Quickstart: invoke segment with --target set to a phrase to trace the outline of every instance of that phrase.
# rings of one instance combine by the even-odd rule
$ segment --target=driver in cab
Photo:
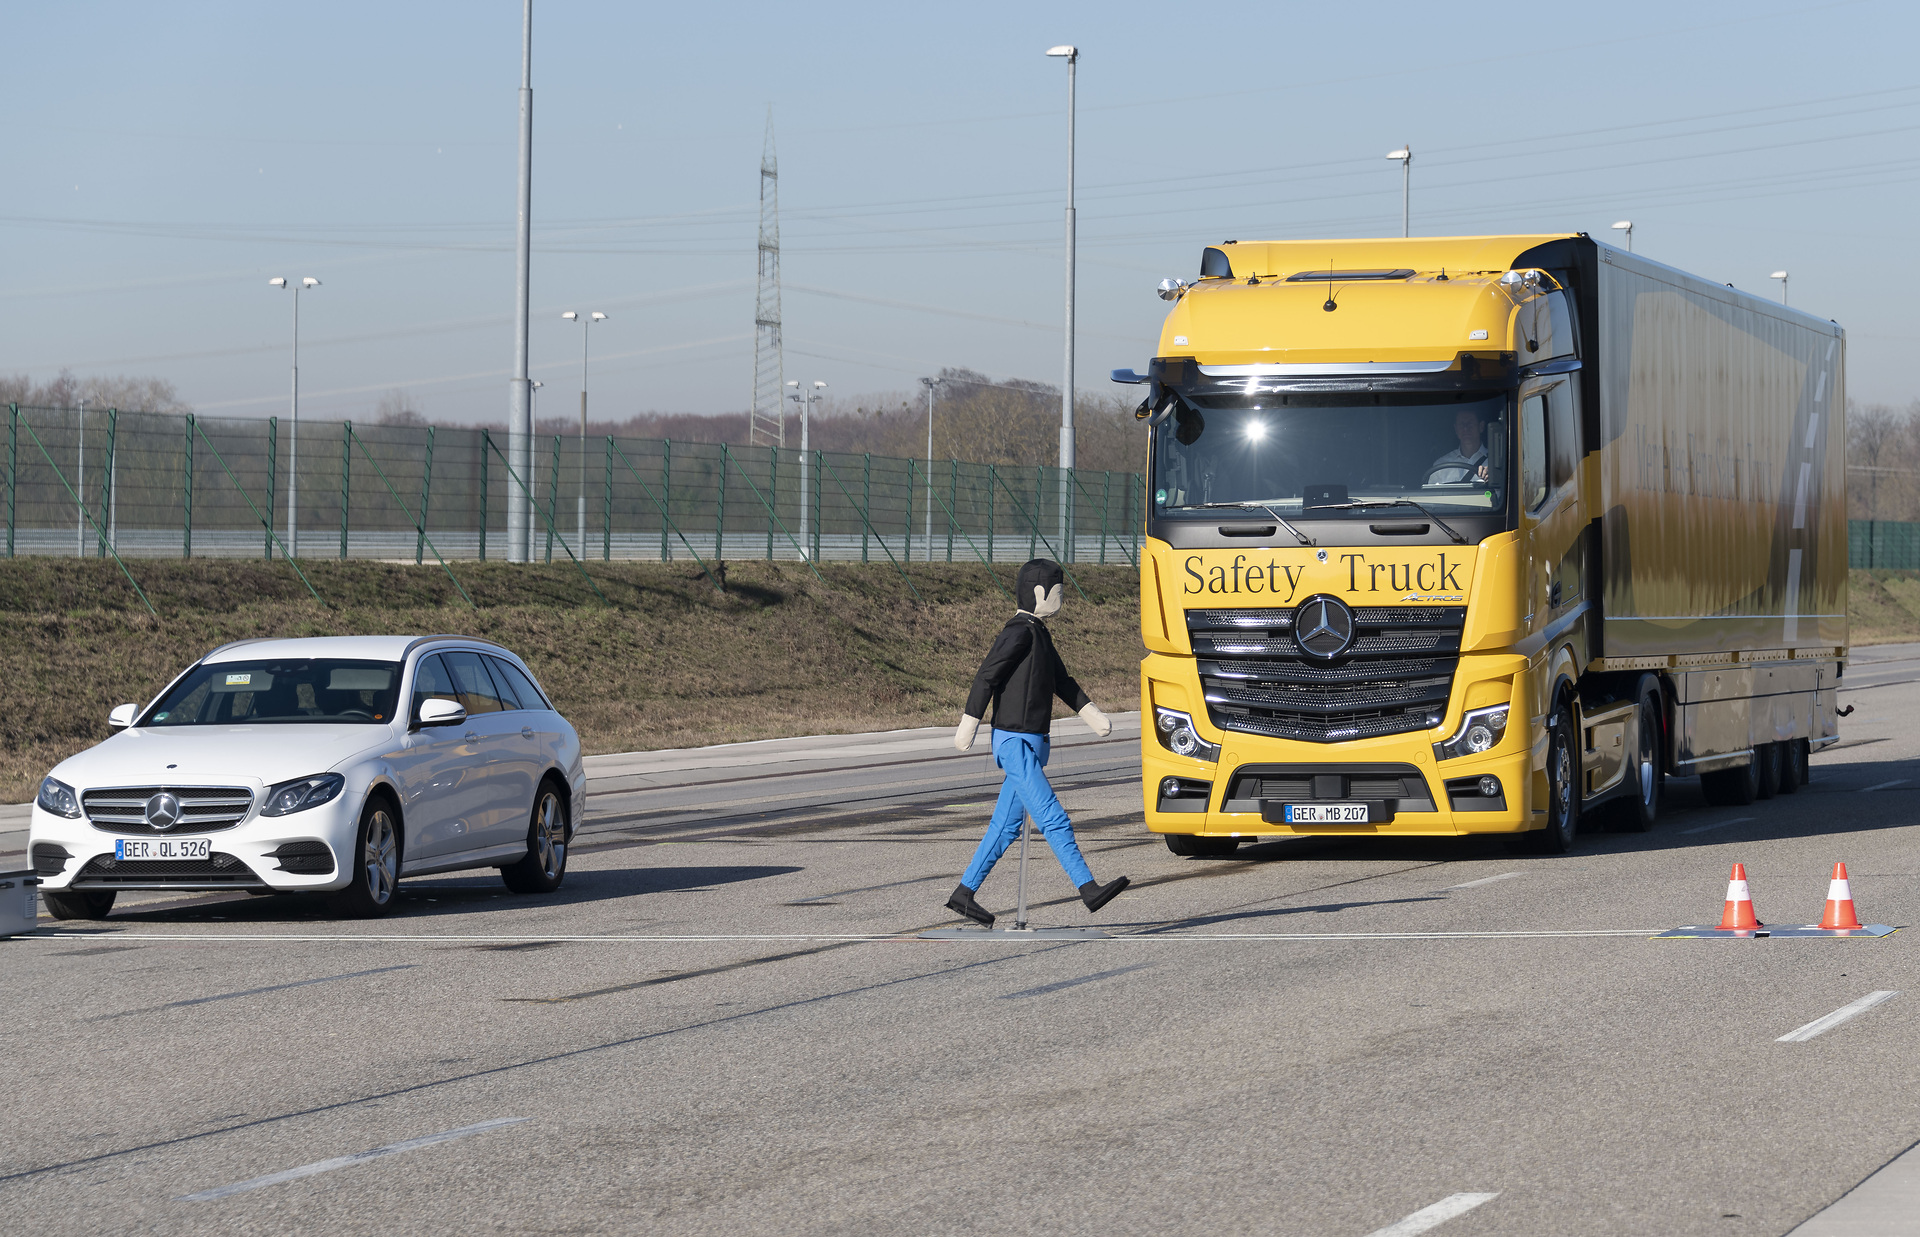
[[[1486,482],[1490,475],[1488,453],[1484,441],[1485,422],[1473,408],[1461,408],[1456,415],[1453,428],[1458,440],[1458,446],[1435,459],[1430,466],[1424,485],[1428,487]]]

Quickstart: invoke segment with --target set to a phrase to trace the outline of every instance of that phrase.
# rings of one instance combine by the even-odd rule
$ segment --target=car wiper
[[[1405,505],[1413,507],[1440,527],[1458,544],[1469,544],[1468,539],[1423,505],[1411,499],[1398,498],[1385,500],[1365,500],[1331,504],[1316,504],[1312,509],[1369,510]]]
[[[1183,509],[1259,509],[1267,513],[1302,545],[1311,545],[1315,543],[1271,507],[1270,503],[1278,500],[1263,501],[1215,502],[1183,505]]]

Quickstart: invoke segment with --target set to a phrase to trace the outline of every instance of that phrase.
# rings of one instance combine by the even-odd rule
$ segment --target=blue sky
[[[827,380],[840,398],[900,390],[945,365],[1059,380],[1065,80],[1050,44],[1079,44],[1080,377],[1083,389],[1150,355],[1164,307],[1151,290],[1162,275],[1193,275],[1202,246],[1222,239],[1397,234],[1400,180],[1385,151],[1411,142],[1416,233],[1593,230],[1632,217],[1637,251],[1739,287],[1778,293],[1769,272],[1790,269],[1792,302],[1849,328],[1851,396],[1902,404],[1920,393],[1907,354],[1920,337],[1912,222],[1920,155],[1915,9],[1883,0],[1812,3],[1545,5],[1002,4],[638,5],[542,0],[535,5],[534,371],[554,412],[578,398],[579,328],[558,318],[564,308],[609,313],[593,338],[594,413],[740,410],[750,398],[758,163],[769,104],[779,139],[788,378]],[[510,360],[520,6],[515,0],[370,4],[335,0],[325,5],[107,3],[10,6],[0,24],[9,53],[0,144],[0,372],[162,375],[206,414],[267,415],[284,407],[290,298],[265,284],[273,274],[324,280],[302,303],[302,413],[362,418],[386,389],[403,387],[436,419],[504,419]]]

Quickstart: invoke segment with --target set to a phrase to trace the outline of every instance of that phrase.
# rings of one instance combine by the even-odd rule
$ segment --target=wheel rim
[[[1570,833],[1572,821],[1572,776],[1570,744],[1562,728],[1555,741],[1554,768],[1554,797],[1559,816],[1558,827],[1562,833]]]
[[[549,792],[544,794],[536,809],[533,828],[535,853],[544,876],[550,880],[558,877],[564,867],[566,846],[564,821],[556,795]]]
[[[365,889],[375,903],[385,905],[393,895],[397,878],[397,841],[391,818],[385,809],[377,809],[368,822],[363,859]]]
[[[1639,772],[1642,803],[1650,806],[1654,799],[1655,771],[1653,720],[1648,711],[1642,709],[1639,742]]]

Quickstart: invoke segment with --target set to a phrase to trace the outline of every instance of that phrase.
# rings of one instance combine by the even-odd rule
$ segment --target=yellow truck
[[[1564,853],[1584,821],[1637,832],[1655,825],[1667,777],[1698,776],[1710,802],[1740,805],[1803,785],[1810,752],[1837,741],[1836,692],[1847,658],[1843,331],[1834,323],[1577,235],[1224,243],[1204,250],[1199,279],[1161,285],[1173,305],[1148,372],[1113,375],[1148,388],[1137,414],[1150,425],[1149,506],[1141,570],[1143,795],[1147,823],[1177,855],[1224,855],[1247,839],[1283,835],[1513,835],[1518,845]]]

